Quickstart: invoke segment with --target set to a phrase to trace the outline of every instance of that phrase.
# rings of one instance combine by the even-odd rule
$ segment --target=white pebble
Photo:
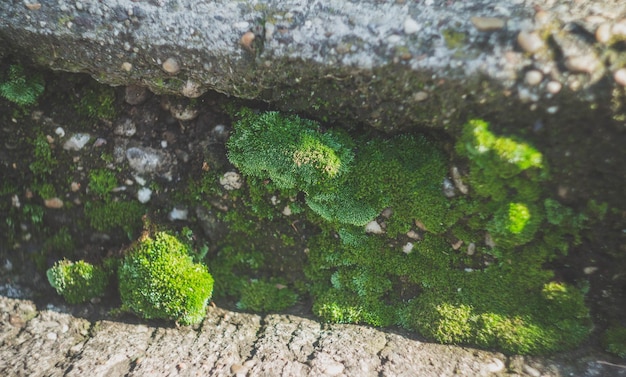
[[[61,127],[57,127],[55,130],[55,134],[62,138],[63,137],[65,136],[65,132],[63,128]]]
[[[174,74],[178,73],[180,70],[180,66],[177,60],[173,58],[169,57],[165,62],[163,62],[162,66],[163,70],[167,72],[167,73]]]
[[[58,337],[56,333],[52,332],[51,332],[46,335],[46,337],[47,339],[52,340],[53,340],[53,341],[57,339],[57,337]]]
[[[406,254],[407,254],[411,253],[414,247],[414,244],[412,242],[408,242],[403,246],[402,251]]]
[[[546,109],[546,112],[550,114],[555,114],[557,113],[559,109],[558,106],[551,106]]]
[[[605,44],[612,38],[611,25],[608,23],[602,23],[597,29],[595,35],[598,42]]]
[[[531,70],[525,73],[525,83],[530,86],[535,86],[542,82],[543,76],[543,75],[540,71],[536,70]]]
[[[517,41],[518,43],[523,50],[529,53],[534,53],[544,48],[544,43],[539,34],[535,32],[522,31],[518,34]]]
[[[152,190],[146,187],[142,187],[144,188],[139,189],[137,193],[137,197],[139,201],[140,202],[145,204],[146,203],[151,199]]]
[[[547,84],[546,88],[547,90],[550,94],[556,94],[561,91],[562,85],[560,82],[556,81],[551,81]]]
[[[622,86],[626,86],[626,68],[621,68],[616,71],[613,76],[615,80],[618,84]]]
[[[373,220],[366,224],[365,229],[366,233],[376,234],[380,234],[384,233],[384,232],[380,225],[377,221]]]
[[[586,275],[590,275],[594,273],[598,270],[598,267],[592,266],[588,266],[590,267],[585,267],[583,270]]]
[[[175,207],[168,215],[168,219],[171,221],[180,220],[187,220],[188,216],[188,210],[184,209],[180,209]]]
[[[89,141],[91,137],[89,134],[83,133],[78,133],[73,135],[64,143],[63,148],[64,150],[75,151],[81,150]]]
[[[409,34],[408,35],[417,33],[421,28],[421,26],[413,19],[409,17],[404,22],[404,30],[405,34]]]
[[[493,358],[493,362],[487,365],[487,368],[489,372],[493,373],[497,373],[503,370],[504,370],[505,366],[503,362],[499,359],[497,358]]]
[[[475,253],[476,247],[475,242],[474,244],[473,242],[469,244],[467,248],[467,255],[471,256]]]
[[[290,216],[292,214],[292,210],[291,210],[290,206],[285,206],[282,212],[282,214],[286,216]]]
[[[226,172],[220,179],[220,184],[227,190],[233,190],[241,188],[242,185],[242,181],[241,177],[238,173],[234,172]]]
[[[162,140],[161,143],[161,147],[165,149],[166,147],[167,149],[168,144],[166,140]]]

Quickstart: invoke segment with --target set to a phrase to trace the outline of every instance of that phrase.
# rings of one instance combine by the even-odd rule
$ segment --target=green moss
[[[276,280],[272,281],[252,280],[245,283],[241,289],[241,297],[237,305],[239,309],[255,311],[256,312],[266,312],[283,310],[295,304],[298,298],[297,294],[283,284]]]
[[[443,195],[442,186],[448,170],[448,160],[437,144],[421,136],[402,135],[388,138],[364,136],[343,145],[357,145],[350,163],[337,176],[317,179],[316,184],[301,178],[280,179],[277,185],[268,169],[255,169],[263,174],[246,172],[245,160],[238,161],[238,166],[247,176],[249,190],[240,192],[244,201],[250,200],[257,216],[275,220],[283,216],[267,200],[272,195],[283,200],[302,191],[305,195],[305,216],[321,228],[321,233],[308,241],[308,264],[304,269],[314,301],[313,312],[325,320],[333,322],[364,323],[379,326],[398,324],[441,342],[470,344],[511,353],[536,354],[566,349],[580,342],[589,332],[589,316],[581,292],[571,287],[550,282],[553,274],[542,266],[559,252],[565,252],[582,227],[583,216],[551,199],[547,200],[541,183],[547,178],[547,163],[539,152],[524,141],[498,136],[489,131],[488,123],[476,120],[468,123],[456,145],[457,154],[468,161],[470,194],[449,199]],[[386,232],[381,235],[365,234],[363,225],[377,217],[386,207],[390,214],[378,219]],[[273,141],[279,134],[267,139],[263,149],[284,156],[294,156],[282,143]],[[232,283],[238,292],[249,282],[241,279]],[[240,227],[241,220],[232,224],[251,235],[250,224]],[[264,124],[254,135],[263,135],[272,124]],[[307,132],[312,128],[302,127],[299,131],[292,127],[290,133]],[[466,254],[469,244],[474,244],[474,254]],[[487,244],[486,235],[495,241],[496,246]],[[265,116],[248,113],[251,119]],[[461,240],[461,249],[451,246]],[[406,236],[408,230],[414,234],[410,240]]]
[[[213,279],[205,267],[192,261],[188,247],[173,236],[163,233],[156,233],[153,238],[149,237],[142,240],[129,250],[118,271],[120,294],[124,308],[146,319],[156,318],[173,320],[185,325],[198,323],[205,317],[205,309],[213,289]]]
[[[536,233],[543,220],[543,214],[534,206],[523,203],[508,203],[508,205],[504,205],[496,211],[492,220],[487,227],[497,245],[504,247],[511,247],[523,245],[533,240]]]
[[[1,95],[10,101],[22,107],[35,104],[40,96],[44,91],[45,86],[43,78],[41,74],[27,73],[21,65],[11,65],[9,69],[8,76],[4,82],[0,83],[0,95]]]
[[[117,114],[115,103],[116,98],[114,88],[98,84],[93,82],[84,89],[79,102],[74,106],[78,114],[93,119],[105,119],[109,120],[115,118]]]
[[[58,164],[58,161],[53,157],[51,148],[44,133],[39,133],[35,138],[32,143],[34,150],[34,159],[32,163],[30,163],[29,168],[33,174],[37,177],[44,175],[49,175],[53,173],[54,169]]]
[[[350,141],[342,134],[329,132],[323,133],[319,131],[319,124],[293,116],[284,116],[276,112],[268,112],[257,115],[248,110],[243,110],[238,114],[240,118],[234,125],[234,133],[228,141],[228,156],[230,161],[246,175],[262,179],[271,179],[279,189],[289,189],[298,188],[305,191],[313,187],[334,179],[346,172],[353,157]]]
[[[83,261],[73,262],[67,260],[57,261],[52,268],[48,269],[46,273],[48,280],[51,285],[68,303],[75,304],[85,302],[93,298],[102,296],[104,293],[109,281],[109,277],[105,270],[99,267]]]
[[[466,38],[465,33],[459,32],[452,29],[446,29],[442,31],[445,41],[448,48],[453,49],[459,48],[463,46],[465,42]]]
[[[117,180],[114,172],[106,169],[94,169],[89,174],[89,190],[94,194],[104,199],[108,199],[112,190],[117,186]]]
[[[142,217],[145,213],[145,207],[138,202],[130,201],[115,201],[104,203],[94,201],[86,204],[84,209],[85,215],[89,221],[92,227],[98,231],[107,232],[117,228],[121,228],[129,235],[129,239],[141,229]]]
[[[603,339],[603,345],[606,351],[616,355],[621,358],[626,359],[626,326],[611,326],[604,332]]]

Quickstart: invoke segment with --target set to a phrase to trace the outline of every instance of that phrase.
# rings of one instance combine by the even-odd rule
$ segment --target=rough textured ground
[[[0,290],[0,375],[7,376],[210,376],[504,376],[626,376],[626,368],[612,365],[591,355],[572,361],[561,357],[554,360],[505,356],[501,354],[467,348],[434,344],[420,341],[400,332],[386,332],[368,327],[352,325],[327,325],[296,315],[259,315],[235,312],[209,306],[206,319],[197,327],[174,328],[163,323],[142,323],[131,317],[112,317],[100,304],[69,308],[53,298],[33,300],[10,296],[29,296],[29,291],[4,279]]]

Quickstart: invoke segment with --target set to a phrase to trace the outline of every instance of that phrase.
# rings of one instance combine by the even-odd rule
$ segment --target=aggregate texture
[[[53,69],[88,73],[103,83],[115,85],[140,84],[156,92],[197,97],[210,90],[242,98],[267,101],[284,110],[306,112],[309,116],[331,120],[356,120],[390,132],[417,124],[448,129],[469,114],[503,112],[513,116],[510,109],[504,111],[503,102],[519,105],[518,120],[528,113],[553,113],[564,107],[588,109],[583,103],[608,103],[626,76],[626,55],[624,51],[626,4],[621,1],[514,0],[438,1],[338,1],[334,0],[246,1],[156,0],[139,2],[130,0],[76,1],[0,0],[0,57],[11,54],[30,58],[33,62]]]
[[[559,376],[567,375],[586,376],[625,376],[624,370],[589,355],[577,360],[507,357],[501,354],[473,349],[422,342],[403,333],[386,332],[364,326],[348,325],[327,325],[296,315],[259,315],[234,312],[214,307],[209,308],[205,322],[195,327],[176,328],[160,323],[138,323],[132,318],[115,318],[103,313],[90,304],[71,308],[55,303],[9,296],[24,293],[20,286],[4,284],[0,296],[0,374],[7,376],[137,376],[411,376]]]

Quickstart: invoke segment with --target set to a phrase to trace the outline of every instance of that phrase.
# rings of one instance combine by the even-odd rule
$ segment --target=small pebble
[[[523,371],[524,372],[532,377],[539,377],[541,376],[541,372],[534,368],[526,364],[524,364],[523,369],[522,367]]]
[[[163,62],[162,66],[163,70],[167,72],[167,73],[174,74],[178,73],[180,70],[180,66],[177,60],[171,57],[164,62]]]
[[[63,148],[64,150],[75,151],[81,150],[89,141],[91,137],[89,134],[83,133],[78,133],[73,135],[64,143]]]
[[[53,341],[57,339],[58,335],[56,333],[52,332],[51,332],[46,335],[46,337],[47,339],[52,340],[53,340]]]
[[[476,247],[475,242],[474,244],[473,242],[469,244],[467,248],[467,255],[471,256],[475,253]]]
[[[414,244],[411,242],[407,242],[403,247],[402,249],[403,253],[408,254],[410,254],[412,251],[414,247]]]
[[[598,267],[593,266],[589,266],[584,268],[583,271],[586,275],[590,275],[594,273],[598,270]]]
[[[413,230],[409,230],[411,231],[407,232],[406,236],[412,239],[417,240],[421,239],[421,236],[416,232]]]
[[[546,109],[546,112],[549,114],[555,114],[557,113],[559,109],[558,106],[551,106]]]
[[[248,31],[242,35],[241,40],[240,38],[240,43],[243,47],[249,51],[253,51],[254,47],[253,48],[253,43],[255,38],[255,34],[252,32]]]
[[[63,128],[61,127],[57,127],[55,130],[55,134],[60,137],[61,137],[61,138],[65,136],[65,132]]]
[[[556,94],[561,91],[562,85],[560,82],[556,81],[551,81],[547,84],[546,89],[550,94]]]
[[[139,201],[140,202],[145,204],[146,203],[151,199],[152,190],[146,187],[142,187],[144,188],[139,189],[137,193],[137,197]]]
[[[413,96],[413,100],[416,102],[421,102],[425,100],[429,97],[427,92],[422,91],[415,93]]]
[[[291,210],[290,206],[285,206],[282,212],[282,214],[286,216],[290,216],[292,214],[292,210]]]
[[[626,20],[621,20],[621,21],[614,24],[611,29],[613,36],[626,37]]]
[[[596,30],[595,36],[597,41],[604,44],[608,43],[612,37],[611,26],[609,23],[604,23],[600,25],[599,26]]]
[[[462,177],[459,171],[458,167],[454,166],[451,169],[451,171],[452,179],[457,190],[459,190],[462,194],[467,195],[469,191],[469,187],[463,183]]]
[[[220,179],[220,185],[221,185],[227,190],[233,190],[241,188],[243,182],[242,181],[241,177],[238,173],[234,172],[226,172]]]
[[[492,373],[497,373],[503,370],[504,370],[505,366],[503,362],[499,359],[498,358],[494,358],[492,362],[493,363],[488,364],[487,367],[488,371]]]
[[[404,22],[404,26],[403,24],[405,34],[409,35],[417,33],[421,28],[419,24],[413,19],[409,17]]]
[[[543,76],[543,75],[540,71],[536,70],[531,70],[525,73],[525,83],[530,86],[535,86],[542,82]]]
[[[613,76],[615,81],[620,85],[622,86],[626,86],[626,68],[623,68],[616,70]]]
[[[444,195],[448,198],[452,198],[456,195],[455,193],[455,189],[454,185],[450,179],[446,178],[444,178],[443,185],[443,191]]]
[[[168,218],[170,221],[181,220],[187,220],[188,216],[188,210],[186,209],[180,209],[176,207],[174,207],[172,211],[168,214]]]
[[[574,56],[567,58],[565,62],[565,67],[569,70],[573,72],[590,73],[594,72],[600,64],[600,62],[594,55],[588,54],[589,55]]]
[[[462,240],[458,240],[458,241],[451,245],[454,251],[455,250],[459,250],[463,243],[463,241]]]
[[[27,9],[32,10],[39,10],[41,7],[41,3],[35,2],[26,2],[25,5]]]
[[[366,224],[365,229],[366,233],[376,234],[380,234],[384,233],[384,232],[380,225],[377,221],[373,220]]]
[[[543,49],[545,45],[539,34],[535,32],[522,31],[518,34],[517,41],[520,46],[525,52],[532,53],[538,52],[539,50]]]
[[[71,182],[70,187],[70,188],[72,192],[76,192],[80,190],[81,184],[77,182]]]
[[[133,67],[131,63],[127,62],[123,62],[121,66],[121,69],[127,72],[129,72],[131,71]]]
[[[490,233],[486,233],[485,236],[485,245],[491,248],[494,248],[496,245],[495,240],[494,242],[493,238]]]
[[[388,207],[381,212],[381,216],[386,218],[390,218],[393,214],[393,212],[392,208]]]
[[[44,206],[47,208],[55,209],[59,209],[63,207],[64,204],[62,200],[58,198],[54,197],[56,198],[45,199],[44,202]]]
[[[505,24],[506,23],[504,19],[492,17],[471,17],[471,21],[474,26],[477,30],[486,32],[491,31],[496,31],[504,28]]]

